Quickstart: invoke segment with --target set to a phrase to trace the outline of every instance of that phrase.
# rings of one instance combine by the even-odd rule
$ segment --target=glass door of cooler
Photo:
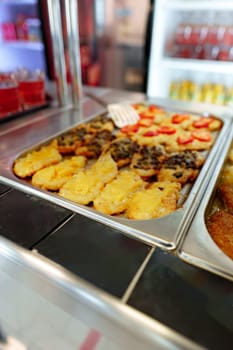
[[[18,67],[25,67],[29,69],[35,69],[46,70],[46,65],[45,50],[42,34],[42,30],[39,7],[39,1],[35,0],[0,0],[0,55],[1,59],[0,64],[0,72],[7,72],[20,68]]]
[[[173,99],[197,101],[205,103],[224,104],[233,104],[233,76],[231,73],[233,70],[233,0],[227,0],[220,1],[216,0],[157,0],[154,18],[151,56],[150,63],[149,85],[148,92],[149,96],[168,97]]]
[[[49,96],[45,91],[46,80],[52,76],[52,52],[49,52],[49,33],[45,32],[49,27],[46,13],[45,2],[41,0],[0,0],[0,102],[0,122],[10,118],[35,109],[43,107],[48,105]]]

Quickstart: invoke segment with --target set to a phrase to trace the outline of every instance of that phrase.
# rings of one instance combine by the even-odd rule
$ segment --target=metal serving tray
[[[230,132],[218,152],[215,158],[215,162],[212,164],[213,172],[204,196],[201,201],[195,216],[185,238],[184,237],[183,242],[178,249],[178,256],[185,261],[215,273],[228,279],[233,280],[233,260],[224,253],[212,239],[207,229],[205,222],[205,217],[211,210],[221,172],[226,162],[229,150],[232,144],[233,138],[233,129],[231,125]]]
[[[211,175],[210,169],[219,148],[222,144],[228,132],[231,119],[231,115],[228,109],[213,107],[208,110],[202,106],[193,104],[177,103],[173,103],[167,100],[149,101],[155,103],[166,109],[184,113],[202,114],[208,112],[223,121],[222,129],[220,130],[213,146],[209,153],[203,166],[195,182],[192,186],[186,199],[182,207],[171,214],[157,219],[145,220],[132,220],[120,217],[111,216],[103,214],[89,207],[77,204],[50,192],[37,188],[33,186],[25,181],[18,178],[12,173],[12,166],[15,159],[24,154],[47,143],[57,136],[68,130],[64,130],[38,143],[27,149],[21,149],[19,153],[7,159],[7,162],[1,170],[0,177],[2,181],[25,192],[39,196],[54,203],[86,216],[110,226],[118,229],[130,236],[150,244],[159,246],[165,249],[170,250],[175,249],[180,239],[185,232],[187,226],[194,214],[197,208],[196,195],[206,188],[202,185],[208,182]]]

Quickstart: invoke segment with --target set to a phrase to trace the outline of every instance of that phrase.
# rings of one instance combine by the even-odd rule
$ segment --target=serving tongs
[[[84,93],[92,99],[106,108],[107,108],[108,113],[108,117],[112,119],[114,123],[117,127],[121,128],[128,125],[132,125],[137,123],[139,119],[139,116],[136,110],[129,104],[124,103],[108,104],[102,99],[89,92]]]

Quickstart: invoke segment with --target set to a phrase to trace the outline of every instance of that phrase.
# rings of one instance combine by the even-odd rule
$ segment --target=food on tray
[[[213,117],[200,117],[192,123],[192,125],[191,129],[207,129],[211,131],[215,131],[220,129],[222,125],[222,122],[219,120]]]
[[[67,154],[74,153],[75,149],[79,146],[83,145],[88,139],[89,138],[93,136],[92,134],[88,133],[87,128],[83,127],[78,127],[67,132],[57,138],[57,145],[58,149],[61,154]]]
[[[126,208],[129,201],[133,194],[140,189],[144,188],[144,183],[142,179],[136,174],[132,171],[125,170],[120,173],[112,182],[108,183],[94,201],[94,207],[98,210],[104,213],[109,214],[115,214],[123,212]]]
[[[81,155],[85,156],[89,158],[96,158],[101,154],[104,149],[115,137],[110,130],[103,130],[99,131],[90,138],[83,146],[79,147],[76,148],[75,152],[77,155]]]
[[[163,165],[164,162],[167,156],[166,156],[164,148],[160,146],[144,146],[139,149],[139,152],[135,153],[132,160],[131,167],[135,172],[144,178],[154,176],[152,175],[158,174],[159,171]]]
[[[231,212],[229,213],[233,214],[233,185],[225,184],[221,184],[219,187],[219,189],[220,195],[224,204],[224,205],[228,212]]]
[[[224,184],[232,184],[233,186],[233,146],[232,146],[229,151],[228,156],[228,161],[224,168],[223,167],[222,175],[222,179],[221,179]]]
[[[33,175],[32,180],[32,184],[41,188],[50,190],[54,191],[58,190],[76,173],[85,166],[86,162],[86,158],[82,156],[75,156],[71,158],[63,161],[55,165],[49,166],[38,171]]]
[[[215,242],[223,252],[233,259],[233,164],[232,166],[233,158],[233,145],[228,154],[228,158],[226,163],[222,171],[216,193],[214,204],[212,207],[212,213],[207,217],[206,224],[208,231]]]
[[[170,152],[181,151],[188,149],[191,150],[204,150],[209,149],[212,145],[214,141],[214,137],[212,136],[210,131],[206,130],[199,130],[188,131],[178,127],[174,127],[169,125],[157,126],[153,125],[148,128],[142,128],[132,136],[132,139],[140,145],[161,145],[165,147],[166,151]]]
[[[131,163],[132,158],[135,152],[137,152],[139,148],[139,145],[135,142],[129,138],[123,138],[117,139],[112,142],[106,149],[111,154],[112,158],[116,161],[119,168],[120,168],[127,165]]]
[[[180,188],[194,181],[198,174],[208,151],[212,146],[218,130],[222,127],[222,122],[213,116],[207,117],[194,114],[173,112],[155,105],[147,105],[142,103],[133,105],[140,117],[138,123],[118,129],[106,115],[101,115],[86,121],[56,137],[51,144],[16,160],[13,168],[16,175],[22,178],[30,176],[32,185],[57,192],[62,196],[77,203],[93,206],[98,210],[111,215],[122,214],[131,218],[153,218],[165,215],[176,210]],[[233,185],[233,172],[227,178],[232,178]],[[148,204],[144,207],[145,200],[148,199]]]
[[[208,218],[207,223],[207,228],[209,232],[213,239],[223,252],[233,259],[233,234],[232,236],[233,230],[233,215],[224,210],[219,210],[214,213]]]
[[[126,214],[128,218],[133,219],[145,220],[146,219],[158,218],[169,214],[176,210],[177,206],[177,202],[179,198],[179,192],[181,188],[180,183],[162,182],[156,182],[147,189],[143,191],[136,192],[131,199],[128,204]]]
[[[93,164],[91,168],[80,172],[65,183],[60,190],[59,194],[64,197],[75,202],[82,204],[88,204],[94,200],[98,195],[103,188],[105,184],[106,184],[116,177],[118,172],[117,165],[111,157],[110,154],[104,154]]]
[[[43,147],[39,150],[36,150],[27,154],[27,155],[23,157],[16,160],[14,164],[13,169],[16,175],[22,178],[25,178],[31,176],[37,171],[46,167],[50,165],[58,163],[62,158],[62,157],[55,146],[55,143],[52,143],[48,146]]]
[[[232,146],[229,152],[228,157],[228,158],[231,163],[233,163],[233,148]]]
[[[114,128],[113,122],[109,118],[102,116],[98,116],[91,121],[72,129],[61,135],[57,139],[57,143],[58,149],[61,154],[65,154],[74,153],[77,148],[84,146],[83,153],[88,153],[91,155],[88,157],[95,157],[98,152],[100,154],[102,150],[97,141],[96,143],[100,149],[100,151],[96,152],[96,146],[93,145],[93,140],[95,136],[98,139],[102,137],[106,139],[108,135],[112,135],[112,132]],[[76,154],[82,154],[81,150]],[[88,147],[86,146],[88,143]]]
[[[114,128],[114,124],[113,123],[109,118],[103,115],[101,115],[94,118],[90,121],[86,123],[85,122],[85,127],[86,127],[88,132],[96,132],[106,130],[111,132]]]
[[[198,174],[198,170],[190,169],[186,169],[178,166],[174,169],[165,168],[161,169],[161,170],[158,175],[158,179],[159,181],[163,181],[178,182],[183,185],[187,183],[188,181],[193,182],[197,176]]]
[[[233,165],[228,165],[223,169],[222,178],[222,179],[224,183],[232,184],[233,186]]]
[[[174,153],[167,157],[167,159],[165,160],[163,168],[160,170],[157,177],[159,181],[165,181],[178,182],[183,185],[188,182],[193,182],[199,173],[199,169],[202,165],[204,163],[204,159],[202,155],[197,152],[193,151],[186,151],[179,153]]]

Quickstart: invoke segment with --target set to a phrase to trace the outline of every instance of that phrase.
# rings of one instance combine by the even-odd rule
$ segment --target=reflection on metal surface
[[[67,29],[68,41],[68,45],[70,65],[71,78],[72,92],[73,104],[76,109],[80,110],[80,102],[82,98],[83,93],[82,89],[81,68],[80,47],[79,38],[78,15],[78,7],[77,0],[64,0],[65,4],[66,25]]]
[[[68,104],[68,87],[66,77],[66,70],[64,50],[61,17],[60,4],[60,0],[47,0],[48,7],[48,11],[52,40],[53,50],[53,54],[55,67],[56,81],[58,98],[60,106],[64,106]]]
[[[225,139],[218,149],[218,153],[215,160],[211,166],[212,170],[212,175],[204,196],[202,201],[200,195],[198,210],[185,238],[184,237],[183,243],[179,249],[179,255],[184,260],[229,279],[233,281],[233,260],[222,252],[212,239],[206,227],[205,220],[205,216],[212,201],[212,198],[215,192],[219,177],[230,147],[233,139],[233,129],[229,127],[230,134]]]
[[[18,246],[3,238],[0,238],[0,262],[3,273],[4,272],[18,281],[24,281],[25,285],[40,293],[40,295],[78,319],[102,332],[124,348],[137,350],[146,349],[190,349],[197,350],[202,348],[186,338],[160,323],[125,305],[119,300],[105,293],[93,286],[70,273],[65,269],[40,255],[36,253],[32,253]]]

